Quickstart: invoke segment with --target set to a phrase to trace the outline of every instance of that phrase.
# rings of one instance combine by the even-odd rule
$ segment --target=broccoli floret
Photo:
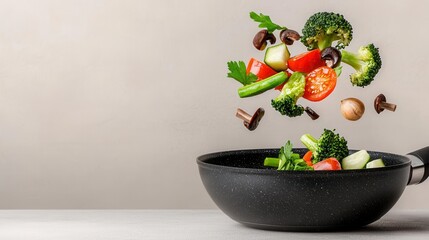
[[[336,13],[328,12],[318,12],[311,16],[306,22],[302,31],[303,35],[301,39],[302,43],[310,50],[318,48],[321,50],[331,46],[334,41],[338,41],[337,42],[336,48],[342,49],[346,46],[351,42],[353,33],[351,24],[341,15]]]
[[[316,163],[325,159],[333,157],[340,161],[347,156],[348,156],[349,152],[347,142],[343,137],[336,133],[332,130],[324,129],[324,131],[318,140],[309,134],[304,134],[300,139],[303,144],[312,152],[313,156],[313,163]]]
[[[375,47],[373,43],[365,46],[360,47],[357,53],[353,53],[343,50],[342,51],[342,59],[341,61],[353,67],[357,71],[350,75],[350,80],[353,85],[363,87],[369,85],[374,79],[378,72],[381,67],[382,63],[378,48]]]
[[[283,87],[279,96],[274,99],[272,99],[271,103],[272,107],[278,111],[283,115],[286,115],[290,117],[294,117],[302,115],[305,109],[301,106],[296,104],[298,99],[303,96],[305,88],[305,77],[303,73],[298,72],[294,72],[286,83]]]

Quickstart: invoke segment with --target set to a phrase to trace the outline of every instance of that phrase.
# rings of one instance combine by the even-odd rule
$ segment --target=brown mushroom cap
[[[321,57],[326,63],[328,67],[334,68],[338,66],[341,62],[341,52],[335,48],[333,47],[328,47],[321,51]]]
[[[258,108],[254,114],[253,115],[249,122],[243,121],[245,127],[252,131],[256,129],[260,121],[264,115],[265,112],[263,108]]]
[[[386,98],[385,95],[381,94],[380,94],[375,98],[374,103],[374,107],[376,111],[378,114],[382,112],[383,110],[384,112],[384,108],[381,106],[383,102],[386,102]]]
[[[285,29],[280,32],[280,40],[286,44],[289,45],[291,45],[295,42],[293,41],[298,41],[300,38],[301,37],[298,32],[295,31],[290,29]]]
[[[272,44],[273,44],[277,41],[276,40],[275,36],[271,33],[268,32],[268,30],[260,30],[255,36],[253,40],[253,45],[259,50],[264,50],[267,44],[267,40],[268,41]]]

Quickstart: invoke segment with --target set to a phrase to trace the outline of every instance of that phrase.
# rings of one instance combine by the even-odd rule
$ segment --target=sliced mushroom
[[[319,118],[319,116],[314,110],[307,106],[306,108],[305,106],[305,112],[309,115],[312,120],[315,120]]]
[[[285,29],[280,32],[280,40],[286,44],[289,45],[291,45],[295,42],[293,41],[298,41],[300,38],[301,37],[298,32],[295,31],[290,29]]]
[[[257,127],[265,112],[263,108],[258,108],[254,114],[253,115],[253,116],[249,114],[243,110],[239,108],[238,107],[236,114],[237,117],[243,120],[243,123],[245,127],[251,131],[255,130]]]
[[[321,57],[324,61],[325,60],[327,66],[333,68],[338,67],[341,62],[341,52],[337,49],[333,47],[328,47],[321,51]]]
[[[267,45],[267,41],[268,41],[272,44],[273,44],[277,41],[276,40],[275,36],[271,33],[268,32],[268,30],[260,30],[255,36],[253,40],[253,44],[257,50],[264,50]]]

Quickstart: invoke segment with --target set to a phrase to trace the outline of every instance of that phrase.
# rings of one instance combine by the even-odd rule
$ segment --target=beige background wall
[[[200,181],[195,161],[197,155],[215,151],[246,148],[277,147],[290,138],[299,147],[298,137],[304,133],[319,134],[323,128],[335,128],[349,140],[350,147],[393,152],[402,154],[429,145],[428,68],[429,17],[427,1],[284,1],[229,1],[225,0],[207,1],[190,0],[182,1],[105,1],[97,0],[31,1],[0,1],[0,208],[214,208]],[[307,18],[316,11],[333,11],[343,13],[354,26],[355,37],[348,49],[353,50],[371,41],[380,47],[383,59],[383,67],[375,83],[364,89],[351,87],[347,76],[352,70],[345,69],[335,91],[327,100],[320,103],[305,103],[317,110],[322,117],[315,122],[305,116],[294,119],[283,118],[270,107],[270,100],[278,93],[272,92],[249,99],[239,99],[236,93],[238,83],[226,78],[226,62],[230,60],[248,60],[251,56],[262,59],[262,53],[252,49],[251,40],[258,27],[247,17],[251,10],[270,15],[273,20],[300,31]],[[368,107],[362,121],[348,122],[339,115],[339,99],[352,96],[361,98]],[[429,197],[429,182],[418,186],[408,187],[396,208],[426,208]],[[266,109],[266,117],[255,132],[246,131],[234,114],[237,106],[253,112],[258,106]],[[381,92],[398,105],[396,113],[387,112],[377,115],[372,107],[372,101]],[[292,54],[305,51],[301,44],[290,47]]]

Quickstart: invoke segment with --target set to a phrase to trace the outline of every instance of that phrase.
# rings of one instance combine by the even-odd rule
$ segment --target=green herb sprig
[[[260,23],[259,26],[261,28],[266,28],[269,33],[273,33],[276,30],[281,30],[286,29],[288,28],[279,25],[272,22],[269,16],[267,15],[261,14],[263,13],[258,14],[254,12],[250,12],[250,18],[254,20],[256,22]]]
[[[306,170],[313,170],[313,168],[307,165],[307,163],[301,158],[299,154],[295,153],[292,152],[293,147],[290,141],[288,141],[285,145],[281,147],[278,158],[269,157],[265,158],[264,162],[264,166],[271,167],[277,167],[277,170],[282,170],[280,171],[287,170],[301,171]]]
[[[227,77],[232,78],[236,80],[244,85],[247,85],[257,81],[258,77],[255,74],[251,73],[246,73],[246,66],[244,62],[242,61],[237,61],[239,62],[233,61],[229,61],[227,64],[230,72],[227,75]]]

